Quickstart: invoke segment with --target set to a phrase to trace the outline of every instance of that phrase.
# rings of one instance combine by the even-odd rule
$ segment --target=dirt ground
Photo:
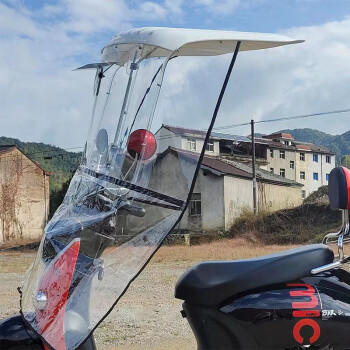
[[[174,288],[177,280],[186,269],[198,261],[205,260],[233,259],[244,258],[266,254],[288,248],[283,246],[272,246],[258,247],[244,241],[236,239],[223,241],[199,246],[188,247],[182,246],[162,247],[139,277],[130,287],[128,291],[117,306],[97,330],[94,335],[99,349],[112,350],[139,350],[152,349],[156,350],[167,349],[174,349],[189,350],[196,349],[196,344],[187,321],[181,317],[180,313],[182,301],[174,299]],[[0,252],[0,295],[2,296],[0,304],[0,319],[18,313],[19,303],[19,297],[16,287],[20,286],[25,272],[35,257],[35,252]]]

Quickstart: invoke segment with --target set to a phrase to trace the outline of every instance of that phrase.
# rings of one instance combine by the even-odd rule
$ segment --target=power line
[[[291,120],[321,116],[326,116],[334,114],[340,114],[350,112],[350,108],[339,110],[334,110],[325,112],[321,112],[309,114],[292,116],[290,117],[286,117],[270,119],[255,121],[255,124],[273,122],[287,120]],[[233,128],[237,127],[242,126],[250,125],[250,121],[246,123],[235,124],[223,126],[215,128],[213,129],[217,130],[221,130]]]
[[[285,117],[269,119],[262,119],[264,120],[255,121],[255,124],[291,120],[307,118],[319,116],[325,116],[350,112],[350,108],[346,108],[348,109],[335,110],[302,115],[298,115],[289,117]],[[42,154],[47,153],[51,153],[52,157],[59,157],[63,155],[57,153],[64,151],[78,149],[82,149],[85,147],[79,147],[72,147],[63,149],[51,150],[40,151],[28,153],[25,153],[26,156],[31,156],[39,154],[45,157],[47,157]],[[222,130],[234,128],[243,126],[247,126],[251,124],[249,121],[245,123],[241,123],[222,126],[214,128],[212,130]],[[184,136],[184,134],[180,133],[175,135],[168,135],[158,136],[156,140],[162,140],[171,138]],[[195,130],[198,131],[207,131],[204,129],[202,130]],[[46,156],[49,157],[50,155]]]

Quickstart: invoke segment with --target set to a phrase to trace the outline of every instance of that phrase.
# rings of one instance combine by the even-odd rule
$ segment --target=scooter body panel
[[[0,349],[13,350],[44,350],[41,340],[32,332],[26,328],[21,315],[20,314],[4,319],[0,321]]]
[[[4,319],[0,321],[0,350],[44,350],[43,344],[40,338],[24,324],[22,317],[20,314]],[[96,350],[96,346],[95,344],[94,337],[90,336],[84,343],[79,346],[77,350]]]
[[[196,337],[199,349],[296,349],[302,346],[309,345],[314,348],[350,349],[350,274],[343,269],[329,271],[316,276],[310,276],[294,282],[271,286],[261,289],[237,295],[215,307],[211,307],[184,303],[184,310]]]

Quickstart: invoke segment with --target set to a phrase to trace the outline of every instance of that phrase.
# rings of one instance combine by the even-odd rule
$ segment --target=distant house
[[[250,165],[238,163],[216,156],[205,155],[202,164],[189,205],[178,227],[179,230],[207,231],[228,230],[234,220],[241,214],[243,209],[253,209],[252,184],[252,169]],[[301,193],[302,185],[294,181],[258,168],[257,173],[259,208],[273,211],[296,206],[302,204]],[[154,177],[159,179],[167,194],[184,197],[189,186],[187,172],[192,166],[183,167],[185,163],[197,163],[198,155],[194,156],[194,152],[168,147],[159,157],[154,166],[155,170],[161,175]],[[173,179],[173,176],[165,176],[168,174],[177,174],[177,184],[167,183],[166,178]]]
[[[275,133],[258,138],[255,138],[256,150],[256,164],[260,168],[302,184],[301,196],[303,200],[310,194],[321,186],[328,185],[328,179],[331,171],[335,166],[335,153],[329,150],[324,147],[315,145],[311,143],[297,141],[291,134],[285,133]],[[212,156],[216,156],[241,163],[247,164],[251,164],[251,157],[252,147],[250,138],[243,136],[212,132],[209,142],[206,149],[206,154]],[[202,130],[197,130],[166,125],[163,125],[156,134],[157,141],[161,151],[164,151],[169,146],[184,150],[196,152],[201,152],[206,132]]]
[[[15,146],[0,146],[0,243],[8,241],[12,239],[21,239],[32,240],[40,238],[48,218],[49,202],[49,177],[51,173],[47,172],[23,153]]]
[[[304,185],[302,195],[303,199],[320,187],[328,184],[328,180],[330,172],[335,166],[335,153],[329,150],[324,147],[315,145],[311,143],[302,142],[295,140],[291,134],[283,133],[276,133],[256,138],[256,154],[258,158],[266,159],[267,162],[266,169],[273,173],[298,182]],[[246,149],[249,155],[251,151],[250,142],[243,142],[240,147]]]
[[[157,140],[158,148],[160,153],[166,150],[170,146],[175,148],[180,149],[186,150],[194,152],[201,152],[206,134],[206,131],[201,130],[189,129],[178,127],[166,125],[162,125],[155,135]],[[219,155],[220,153],[219,141],[220,139],[214,136],[209,139],[206,149],[206,153],[213,155]]]

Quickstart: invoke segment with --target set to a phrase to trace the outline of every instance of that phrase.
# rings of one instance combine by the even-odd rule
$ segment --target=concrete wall
[[[210,173],[204,174],[202,170],[200,170],[193,193],[201,193],[201,198],[202,216],[190,216],[189,208],[185,211],[183,218],[180,223],[179,228],[194,231],[212,231],[223,230],[225,229],[224,186],[224,176],[217,176]]]
[[[286,152],[285,153],[285,159],[281,158],[280,157],[280,151],[279,149],[273,149],[274,157],[270,157],[270,150],[268,150],[267,155],[268,165],[267,170],[270,170],[270,168],[274,168],[274,169],[273,173],[279,175],[280,175],[280,168],[285,169],[285,177],[289,179],[297,181],[296,176],[296,152],[288,150],[280,150]],[[290,168],[290,161],[294,161],[294,169]]]
[[[309,185],[310,177],[312,178],[312,174],[310,174],[310,156],[312,162],[312,156],[310,152],[304,151],[299,151],[297,152],[296,153],[296,181],[304,185],[302,189],[303,190],[305,191],[305,197],[307,197],[310,193],[309,189]],[[300,156],[301,152],[305,154],[305,160],[300,160]],[[300,173],[302,172],[306,173],[305,174],[305,179],[301,179]]]
[[[229,230],[229,229],[233,222],[241,213],[243,209],[253,210],[253,198],[252,181],[248,179],[242,179],[225,175],[224,186],[225,218],[225,230]],[[301,187],[293,187],[281,186],[273,184],[262,183],[258,182],[258,206],[259,210],[274,211],[294,207],[302,204]]]
[[[219,141],[217,140],[210,140],[213,142],[214,146],[214,151],[206,151],[205,153],[208,155],[219,155],[220,151],[219,145]],[[204,139],[194,138],[196,141],[196,148],[195,152],[196,152],[200,153],[202,149],[204,143]],[[192,137],[183,137],[182,140],[181,149],[186,150],[190,150],[189,145],[188,147],[187,139]]]
[[[230,176],[225,176],[224,183],[224,192],[225,214],[225,231],[229,229],[234,221],[241,213],[243,209],[253,209],[253,192],[252,181],[248,179],[242,179]]]
[[[161,153],[165,151],[169,146],[180,149],[182,148],[182,137],[174,134],[174,133],[163,127],[158,130],[158,131],[155,135],[155,136],[157,143],[157,153]]]
[[[2,153],[0,157],[0,243],[12,239],[40,239],[45,226],[49,209],[49,179],[38,166],[16,149]]]
[[[241,213],[244,208],[253,210],[252,185],[252,180],[229,176],[219,176],[207,171],[200,170],[193,193],[201,194],[201,215],[195,216],[190,216],[190,211],[188,207],[183,217],[177,228],[181,230],[200,231],[224,231],[229,229],[232,223]],[[151,181],[149,187],[165,194],[178,198],[182,200],[186,200],[191,181],[196,163],[190,158],[178,155],[174,152],[169,152],[154,164],[152,172]],[[258,183],[258,204],[260,209],[272,211],[296,206],[300,205],[302,201],[301,194],[301,187],[290,187],[271,184]],[[146,212],[147,217],[142,219],[148,222],[159,220],[158,216],[163,217],[170,214],[169,209],[161,209],[157,207],[149,207]],[[135,222],[134,227],[138,227]]]
[[[300,180],[300,174],[299,177],[299,182],[304,184],[304,189],[306,193],[306,197],[321,186],[328,185],[328,181],[326,179],[326,174],[329,174],[335,166],[335,156],[331,155],[331,163],[327,163],[326,160],[327,154],[322,154],[316,153],[318,156],[318,162],[313,161],[313,155],[315,153],[309,152],[305,152],[305,161],[300,161],[299,158],[299,163],[300,171],[305,171],[306,175],[306,180]],[[318,180],[313,180],[313,173],[318,173]]]
[[[302,204],[302,197],[301,192],[303,188],[301,187],[295,187],[281,186],[273,184],[265,183],[258,183],[258,204],[259,210],[275,211],[288,208],[292,208],[298,206]]]

